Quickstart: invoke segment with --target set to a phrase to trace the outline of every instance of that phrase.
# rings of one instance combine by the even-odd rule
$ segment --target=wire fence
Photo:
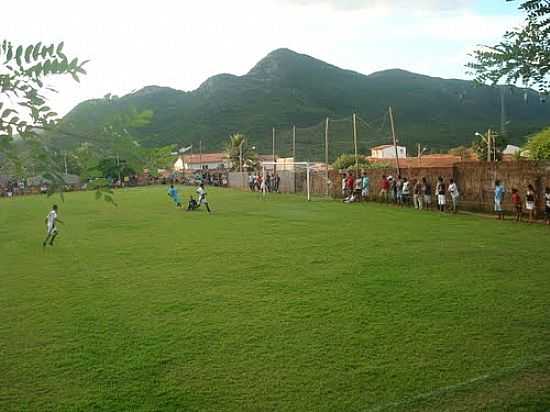
[[[337,157],[343,154],[354,154],[356,144],[358,155],[368,155],[372,147],[387,144],[393,144],[393,138],[388,113],[382,116],[371,120],[367,120],[357,115],[355,117],[355,129],[354,125],[354,116],[334,119],[328,118],[314,125],[307,127],[282,127],[274,129],[275,135],[273,151],[277,157],[294,157],[296,161],[324,161],[328,158],[329,163],[333,162]],[[415,142],[409,142],[399,137],[398,129],[396,131],[396,137],[398,144],[412,147]]]

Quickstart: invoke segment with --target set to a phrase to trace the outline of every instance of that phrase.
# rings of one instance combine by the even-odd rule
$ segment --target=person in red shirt
[[[346,190],[348,194],[348,195],[352,193],[353,193],[354,183],[355,180],[352,174],[350,173],[349,172],[346,182]]]
[[[513,188],[512,191],[512,202],[516,219],[516,222],[520,222],[522,213],[522,201],[517,189]]]
[[[388,198],[388,193],[390,185],[388,180],[386,176],[384,175],[383,174],[382,179],[380,182],[380,191],[379,195],[381,199],[383,202],[387,202]]]

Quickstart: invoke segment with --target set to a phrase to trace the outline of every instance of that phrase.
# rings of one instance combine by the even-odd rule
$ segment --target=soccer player
[[[198,202],[199,206],[204,205],[209,213],[211,213],[211,209],[209,207],[208,200],[206,199],[207,193],[205,189],[204,190],[204,185],[205,184],[201,183],[196,191],[199,196]]]
[[[180,198],[176,188],[175,188],[173,184],[171,184],[168,190],[168,196],[173,200],[176,205],[176,207],[180,208],[182,207]]]
[[[57,222],[64,223],[57,217],[58,205],[53,205],[52,210],[48,214],[45,220],[47,227],[47,236],[43,243],[43,247],[45,247],[49,240],[49,246],[53,246],[54,241],[58,233],[56,225]]]
[[[535,190],[532,184],[529,184],[525,196],[526,208],[528,215],[528,221],[529,223],[533,223],[535,219],[536,209],[536,197]]]
[[[517,189],[513,188],[512,191],[512,203],[514,207],[516,222],[520,222],[521,221],[522,209],[522,200],[520,195],[519,194]]]
[[[546,187],[545,190],[544,198],[545,210],[544,214],[545,222],[546,225],[550,225],[550,187]]]
[[[190,201],[189,199],[187,211],[191,211],[195,210],[198,206],[197,201],[192,197],[194,196],[190,196]]]
[[[443,178],[440,176],[437,181],[436,188],[437,197],[438,203],[438,210],[441,212],[445,212],[446,204],[446,197],[445,186]]]

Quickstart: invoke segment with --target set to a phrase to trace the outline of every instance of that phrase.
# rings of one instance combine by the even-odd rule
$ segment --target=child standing
[[[522,210],[522,201],[517,189],[513,188],[512,191],[512,204],[513,204],[516,221],[516,222],[520,222],[521,218]]]

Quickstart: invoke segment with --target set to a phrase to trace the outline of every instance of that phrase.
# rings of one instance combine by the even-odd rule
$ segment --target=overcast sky
[[[121,95],[148,85],[168,86],[183,90],[193,90],[210,76],[223,72],[242,75],[270,51],[284,47],[310,55],[338,66],[367,74],[383,69],[400,68],[434,76],[450,78],[466,78],[464,66],[468,58],[467,54],[479,43],[490,44],[499,40],[506,29],[519,25],[522,19],[517,10],[517,2],[510,3],[503,0],[215,0],[190,1],[158,0],[154,1],[100,0],[85,2],[70,0],[28,0],[18,3],[11,2],[9,8],[22,19],[2,19],[2,35],[16,43],[65,41],[68,55],[91,60],[87,67],[88,73],[79,85],[71,81],[55,81],[59,94],[53,97],[50,105],[63,115],[82,100],[104,96],[108,93]]]

